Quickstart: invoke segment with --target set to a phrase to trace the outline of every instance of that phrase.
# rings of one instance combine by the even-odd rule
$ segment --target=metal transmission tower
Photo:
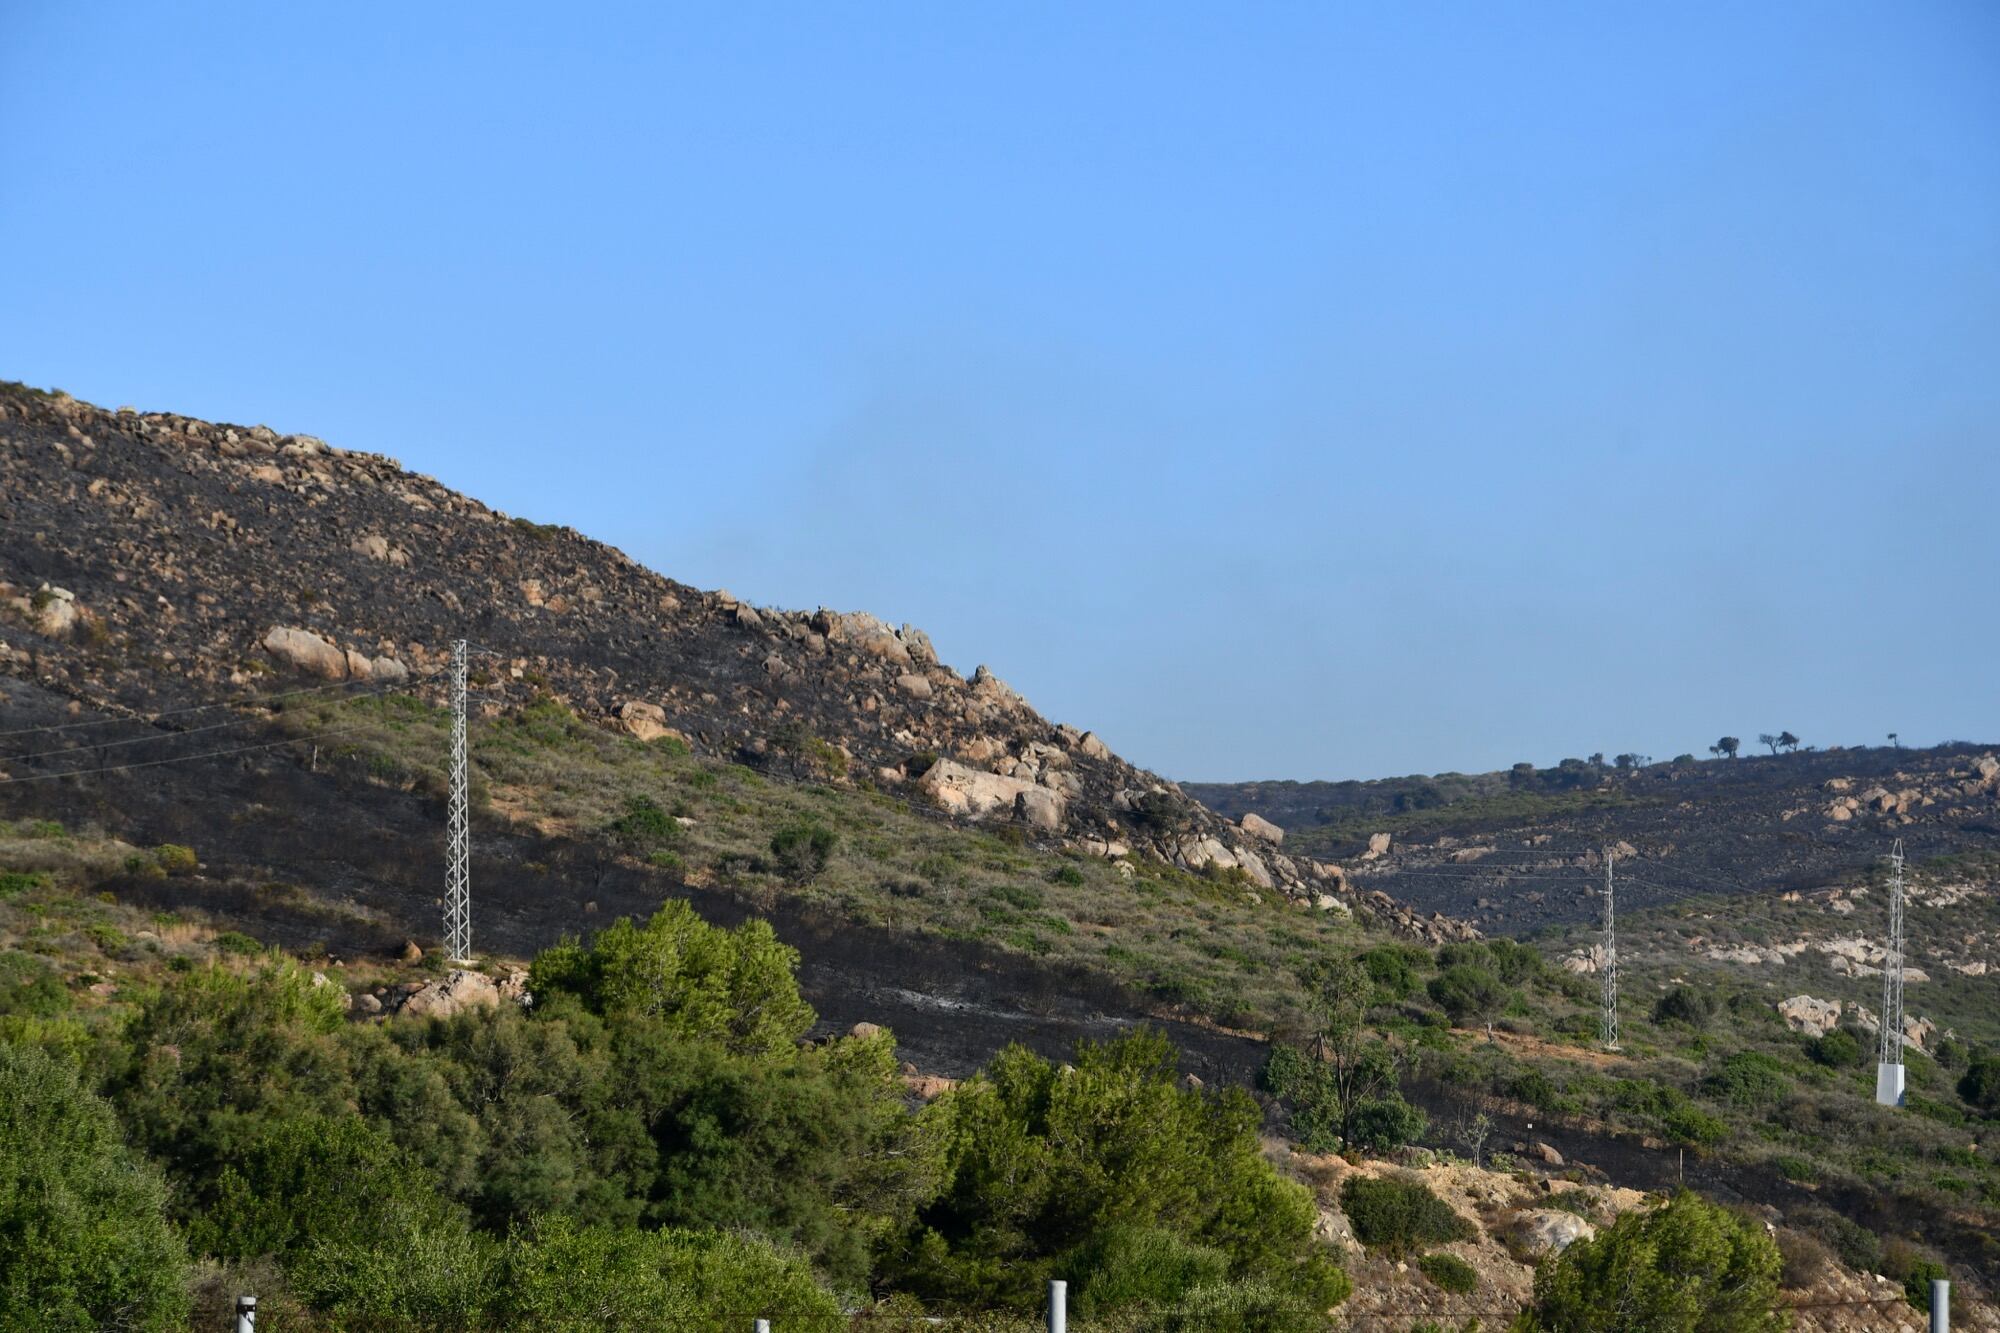
[[[1604,851],[1603,926],[1604,960],[1602,970],[1602,1042],[1606,1050],[1619,1050],[1619,1023],[1617,1005],[1617,950],[1615,928],[1613,852],[1608,848]]]
[[[1904,899],[1904,861],[1903,842],[1897,839],[1890,856],[1890,919],[1886,952],[1883,964],[1884,986],[1880,1024],[1877,1087],[1877,1102],[1883,1105],[1900,1106],[1904,1104],[1905,1073],[1902,1060],[1904,961],[1903,939]]]
[[[447,890],[445,900],[445,944],[447,956],[454,961],[471,960],[471,910],[469,876],[469,814],[467,748],[467,643],[463,639],[453,642],[451,673],[450,789],[448,806],[447,863]]]

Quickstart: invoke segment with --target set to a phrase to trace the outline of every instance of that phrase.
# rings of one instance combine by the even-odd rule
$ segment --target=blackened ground
[[[784,895],[757,902],[733,890],[697,888],[589,842],[547,839],[476,819],[472,868],[476,949],[483,954],[525,958],[568,935],[585,934],[622,916],[647,917],[669,898],[685,898],[708,920],[728,926],[759,916],[801,954],[800,984],[828,1034],[867,1020],[893,1029],[904,1057],[930,1074],[967,1075],[1012,1041],[1059,1059],[1081,1038],[1105,1039],[1143,1022],[1163,1028],[1181,1049],[1185,1068],[1205,1079],[1247,1083],[1262,1063],[1263,1043],[1167,1017],[1105,977],[977,945],[855,923]],[[204,869],[189,878],[117,878],[103,886],[123,900],[154,910],[193,907],[257,938],[295,950],[323,946],[332,957],[391,956],[408,940],[435,945],[442,912],[444,810],[438,801],[368,778],[358,765],[313,760],[310,744],[292,743],[261,751],[46,781],[0,781],[0,819],[49,818],[72,828],[91,826],[141,847],[173,842],[195,848]],[[53,697],[15,684],[0,730],[74,720]],[[257,742],[240,727],[223,735],[190,735],[142,747],[148,761]],[[96,768],[126,762],[135,751],[110,749],[97,754]],[[56,734],[43,744],[77,744]]]

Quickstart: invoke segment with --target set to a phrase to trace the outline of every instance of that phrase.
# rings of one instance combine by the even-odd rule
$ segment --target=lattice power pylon
[[[451,681],[450,791],[448,804],[447,871],[444,920],[446,953],[450,960],[463,962],[471,959],[471,908],[469,874],[469,792],[467,746],[467,643],[463,639],[453,642]]]
[[[1901,1106],[1904,1102],[1904,1073],[1902,1057],[1904,968],[1904,854],[1902,841],[1898,839],[1894,844],[1890,859],[1890,909],[1889,928],[1883,965],[1884,985],[1879,1037],[1877,1099],[1879,1104]]]
[[[1603,1046],[1608,1050],[1619,1050],[1619,1023],[1617,1001],[1617,971],[1618,963],[1615,924],[1613,852],[1608,848],[1604,851],[1603,925],[1602,1008],[1601,1033]]]

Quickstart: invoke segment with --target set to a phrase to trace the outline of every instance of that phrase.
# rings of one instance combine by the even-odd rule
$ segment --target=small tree
[[[1722,736],[1711,749],[1711,753],[1732,759],[1737,757],[1741,744],[1740,739],[1732,736]]]
[[[1887,733],[1887,739],[1893,748],[1900,748],[1899,735],[1895,732]]]
[[[1776,1306],[1782,1262],[1777,1245],[1758,1225],[1684,1191],[1655,1210],[1627,1213],[1597,1238],[1574,1243],[1536,1273],[1534,1307],[1516,1327],[1553,1333],[1622,1333],[1640,1328],[1652,1333],[1774,1333],[1787,1327],[1789,1317]]]
[[[1766,745],[1774,756],[1778,752],[1779,740],[1778,735],[1771,733],[1760,733],[1758,737],[1758,743]]]
[[[1788,730],[1785,730],[1777,738],[1777,746],[1788,751],[1796,751],[1801,743],[1799,738]]]
[[[1307,1150],[1325,1152],[1339,1148],[1390,1151],[1422,1136],[1428,1124],[1422,1112],[1404,1102],[1397,1089],[1400,1061],[1397,1051],[1369,1032],[1364,1021],[1378,981],[1359,959],[1335,959],[1311,968],[1305,979],[1317,1028],[1307,1048],[1281,1047],[1273,1053],[1265,1074],[1266,1085],[1291,1106],[1293,1134]]]

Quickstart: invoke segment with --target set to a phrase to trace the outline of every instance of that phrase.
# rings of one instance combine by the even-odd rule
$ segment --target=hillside
[[[1306,900],[1329,887],[1315,867],[1214,816],[1158,777],[1120,760],[1091,732],[1048,721],[983,665],[967,677],[943,662],[923,631],[860,613],[778,611],[677,583],[578,533],[500,514],[382,457],[333,448],[312,437],[90,405],[13,386],[0,389],[0,576],[14,609],[0,635],[1,663],[84,705],[140,716],[294,686],[300,676],[363,686],[411,678],[431,691],[455,637],[478,645],[477,700],[487,713],[549,696],[587,720],[640,737],[679,736],[697,753],[764,767],[822,755],[851,777],[969,817],[1019,823],[1100,851],[1125,848],[1191,870],[1241,868],[1254,884]]]
[[[1359,782],[1186,783],[1182,788],[1226,817],[1256,815],[1286,828],[1285,847],[1339,867],[1350,880],[1434,911],[1466,916],[1487,930],[1514,933],[1596,919],[1603,848],[1614,848],[1626,878],[1619,905],[1637,908],[1702,894],[1810,892],[1846,882],[1883,859],[1899,837],[1913,859],[2000,850],[2000,761],[1991,745],[1953,744],[1925,750],[1861,747],[1617,767],[1573,759],[1553,769]]]
[[[1982,1147],[2000,1107],[1993,980],[2000,963],[2000,757],[1966,746],[1336,784],[1181,787],[1123,762],[1087,732],[1044,719],[983,667],[967,677],[940,662],[922,632],[859,614],[780,612],[672,582],[581,536],[502,516],[381,459],[263,430],[116,411],[10,387],[0,402],[0,1038],[73,1055],[179,1188],[215,1184],[218,1158],[191,1159],[172,1102],[203,1087],[201,1069],[172,1074],[196,1034],[227,1069],[278,1031],[301,1083],[253,1114],[282,1138],[299,1116],[358,1116],[423,1160],[480,1241],[525,1264],[518,1225],[592,1197],[654,1220],[673,1215],[675,1165],[774,1131],[746,1111],[731,1129],[592,1117],[660,1114],[646,1079],[674,1085],[679,1115],[718,1114],[696,1076],[760,1019],[778,972],[783,1032],[734,1073],[783,1101],[869,1070],[865,1103],[910,1171],[940,1149],[927,1127],[957,1080],[1043,1079],[1116,1048],[1157,1100],[1171,1092],[1310,1189],[1317,1231],[1358,1284],[1341,1317],[1356,1327],[1512,1313],[1545,1260],[1514,1243],[1520,1215],[1577,1209],[1601,1223],[1688,1184],[1784,1241],[1786,1308],[1832,1302],[1801,1327],[1887,1327],[1930,1264],[1948,1264],[1981,1328],[2000,1272],[2000,1170]],[[696,1220],[812,1243],[815,1279],[922,1297],[941,1310],[1024,1309],[1025,1273],[982,1248],[1013,1232],[970,1221],[957,1277],[885,1242],[989,1204],[937,1194],[942,1177],[883,1201],[879,1229],[723,1211]],[[590,978],[633,963],[629,920],[731,927],[729,949],[775,940],[693,1050]],[[1468,1302],[1348,1231],[1338,1186],[1414,1169],[1480,1230],[1445,1250],[1476,1269],[1496,1299]],[[441,670],[452,638],[470,639],[475,970],[450,971],[438,955],[446,737]],[[1910,1108],[1875,1107],[1868,1065],[1880,978],[1881,856],[1897,837],[1911,850]],[[1596,923],[1604,846],[1618,857],[1625,1017],[1620,1051],[1599,1048]],[[1332,1130],[1326,1090],[1296,1072],[1340,1024],[1369,1083],[1365,1123]],[[577,1076],[516,1106],[479,1080],[546,1057]],[[847,1149],[809,1134],[828,1216],[850,1212]],[[505,1174],[541,1153],[545,1134],[572,1175],[525,1183]],[[201,1240],[224,1202],[182,1193],[174,1216]],[[1081,1233],[1035,1263],[1111,1262]],[[531,965],[569,999],[519,1007]],[[646,966],[712,963],[715,935]],[[815,1125],[847,1102],[786,1111]]]

